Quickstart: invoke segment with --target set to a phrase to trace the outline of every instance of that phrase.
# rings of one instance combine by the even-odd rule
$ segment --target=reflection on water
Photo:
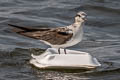
[[[120,76],[120,57],[119,59],[120,53],[120,28],[120,16],[119,18],[120,12],[120,1],[118,0],[68,0],[70,1],[64,0],[58,0],[60,1],[52,0],[0,0],[0,80],[41,80],[94,80],[103,80],[101,79],[113,80],[120,79],[119,74]],[[88,15],[88,19],[84,27],[84,37],[82,42],[70,48],[72,49],[84,51],[91,53],[91,55],[95,57],[99,60],[102,65],[102,66],[94,70],[81,70],[71,71],[61,70],[41,70],[36,68],[29,64],[29,61],[31,57],[30,54],[31,50],[28,48],[36,48],[35,52],[38,54],[45,49],[49,47],[43,44],[36,40],[19,35],[13,32],[11,32],[11,28],[6,24],[9,23],[13,23],[18,25],[27,26],[29,27],[34,26],[35,28],[46,27],[52,27],[63,26],[71,24],[73,22],[73,18],[78,11],[85,11]]]

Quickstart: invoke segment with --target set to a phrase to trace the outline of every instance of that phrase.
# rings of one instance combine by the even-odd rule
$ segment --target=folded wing
[[[69,29],[63,28],[50,28],[52,29],[46,28],[40,28],[36,29],[24,27],[18,26],[11,24],[7,24],[15,28],[12,30],[17,33],[25,36],[28,37],[40,40],[43,40],[48,42],[54,45],[58,45],[63,44],[69,40],[73,35],[73,33],[68,33]]]

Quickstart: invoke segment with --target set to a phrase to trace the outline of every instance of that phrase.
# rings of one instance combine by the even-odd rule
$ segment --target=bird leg
[[[60,48],[58,48],[58,52],[60,55]]]
[[[58,52],[60,55],[61,51],[60,53],[60,48],[58,48]],[[66,51],[65,47],[64,49],[64,53],[67,54]]]
[[[67,54],[66,51],[65,47],[64,49],[64,53]]]

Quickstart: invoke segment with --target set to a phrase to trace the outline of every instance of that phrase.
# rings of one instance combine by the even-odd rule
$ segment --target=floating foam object
[[[32,54],[31,57],[32,55],[32,60],[31,58],[30,63],[39,68],[55,69],[57,68],[72,69],[79,69],[86,68],[90,69],[95,68],[99,66],[101,66],[101,65],[97,60],[97,59],[92,57],[89,53],[78,51],[72,50],[68,50],[67,48],[66,52],[67,50],[67,54],[65,54],[63,49],[59,50],[61,51],[61,54],[58,54],[58,49],[54,48],[48,48],[43,54],[36,56]]]

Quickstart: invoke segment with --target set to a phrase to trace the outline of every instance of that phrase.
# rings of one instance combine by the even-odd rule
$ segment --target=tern
[[[39,40],[52,47],[53,48],[57,48],[58,50],[59,55],[60,53],[60,48],[63,48],[66,55],[66,49],[64,48],[69,47],[77,44],[82,40],[83,32],[83,25],[86,20],[87,14],[85,12],[81,11],[77,13],[74,19],[74,23],[68,26],[53,28],[33,28],[20,26],[12,24],[8,24],[8,25],[13,27],[15,28],[14,31],[15,32],[21,35],[23,35],[27,37],[33,38]]]

